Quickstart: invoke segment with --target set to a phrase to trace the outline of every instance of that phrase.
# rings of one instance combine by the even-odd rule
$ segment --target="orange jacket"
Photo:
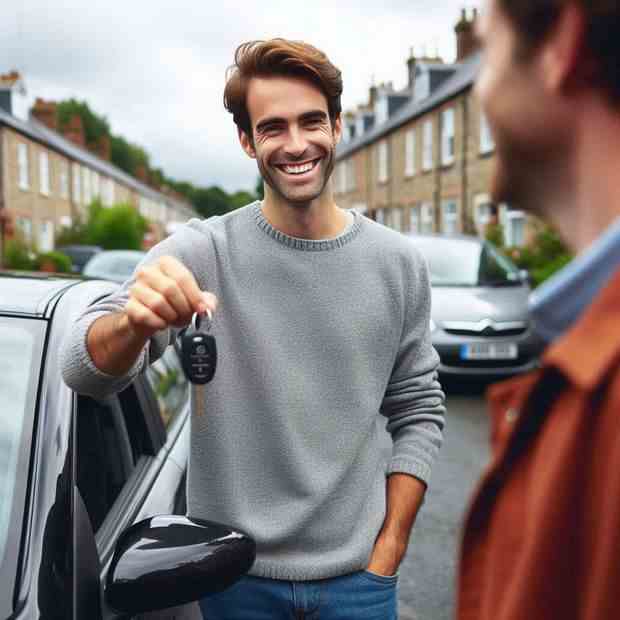
[[[545,351],[540,371],[493,386],[488,394],[492,418],[492,460],[478,487],[465,522],[458,588],[458,620],[620,620],[620,270],[570,331]]]

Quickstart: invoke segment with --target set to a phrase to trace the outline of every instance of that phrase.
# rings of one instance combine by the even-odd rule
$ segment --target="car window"
[[[77,484],[87,509],[94,531],[98,530],[134,468],[136,461],[130,447],[128,435],[118,400],[114,398],[101,402],[86,396],[79,395],[78,400],[77,431]]]
[[[10,602],[11,593],[4,590],[13,581],[22,521],[22,512],[29,466],[30,444],[34,416],[45,330],[45,325],[43,321],[4,317],[0,317],[0,616],[4,617],[6,596]]]
[[[479,242],[474,240],[433,237],[420,237],[415,239],[415,244],[426,259],[429,267],[431,286],[473,286],[477,285],[480,260],[480,253],[481,247]]]
[[[479,282],[482,285],[490,285],[494,286],[507,285],[521,285],[518,268],[506,257],[499,252],[489,243],[485,243],[480,259]]]
[[[169,346],[160,359],[151,364],[147,370],[146,377],[158,401],[159,411],[165,428],[168,429],[173,420],[179,415],[189,400],[189,384],[184,374],[177,354],[173,346]]]

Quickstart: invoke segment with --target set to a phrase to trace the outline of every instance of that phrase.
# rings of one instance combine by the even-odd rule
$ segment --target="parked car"
[[[101,247],[94,245],[79,245],[70,245],[60,246],[55,249],[68,256],[72,262],[72,273],[82,273],[85,265],[92,257],[98,253],[104,251]]]
[[[104,279],[120,283],[125,282],[133,273],[137,265],[147,253],[141,251],[127,250],[107,250],[93,256],[84,267],[83,275],[87,277]]]
[[[61,379],[58,352],[75,319],[87,306],[115,290],[118,285],[103,281],[0,274],[0,617],[15,620],[45,619],[102,620],[163,617],[152,610],[175,607],[174,618],[186,618],[191,609],[189,602],[230,585],[253,564],[255,549],[254,541],[224,525],[186,518],[185,484],[190,413],[187,384],[174,348],[169,346],[163,357],[120,394],[100,399],[74,394]]]
[[[535,368],[543,345],[533,331],[528,311],[530,288],[527,272],[521,271],[490,242],[471,236],[409,235],[412,241],[425,257],[429,266],[432,294],[431,328],[433,343],[441,359],[439,370],[443,375],[490,376],[511,375]]]

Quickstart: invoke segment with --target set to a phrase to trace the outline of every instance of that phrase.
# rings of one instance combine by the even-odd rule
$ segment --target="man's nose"
[[[287,142],[285,146],[285,151],[293,157],[298,157],[302,155],[307,148],[307,141],[304,135],[304,132],[297,127],[291,127],[289,131]]]

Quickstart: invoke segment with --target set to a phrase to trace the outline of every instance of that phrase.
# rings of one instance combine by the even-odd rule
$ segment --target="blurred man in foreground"
[[[588,620],[620,618],[620,174],[620,4],[615,0],[489,0],[480,28],[485,57],[476,89],[495,133],[498,161],[493,191],[496,202],[509,202],[550,220],[577,255],[573,263],[535,293],[531,303],[533,320],[548,344],[539,372],[495,386],[491,391],[493,459],[480,484],[466,521],[460,570],[458,613],[459,620],[576,619]]]

